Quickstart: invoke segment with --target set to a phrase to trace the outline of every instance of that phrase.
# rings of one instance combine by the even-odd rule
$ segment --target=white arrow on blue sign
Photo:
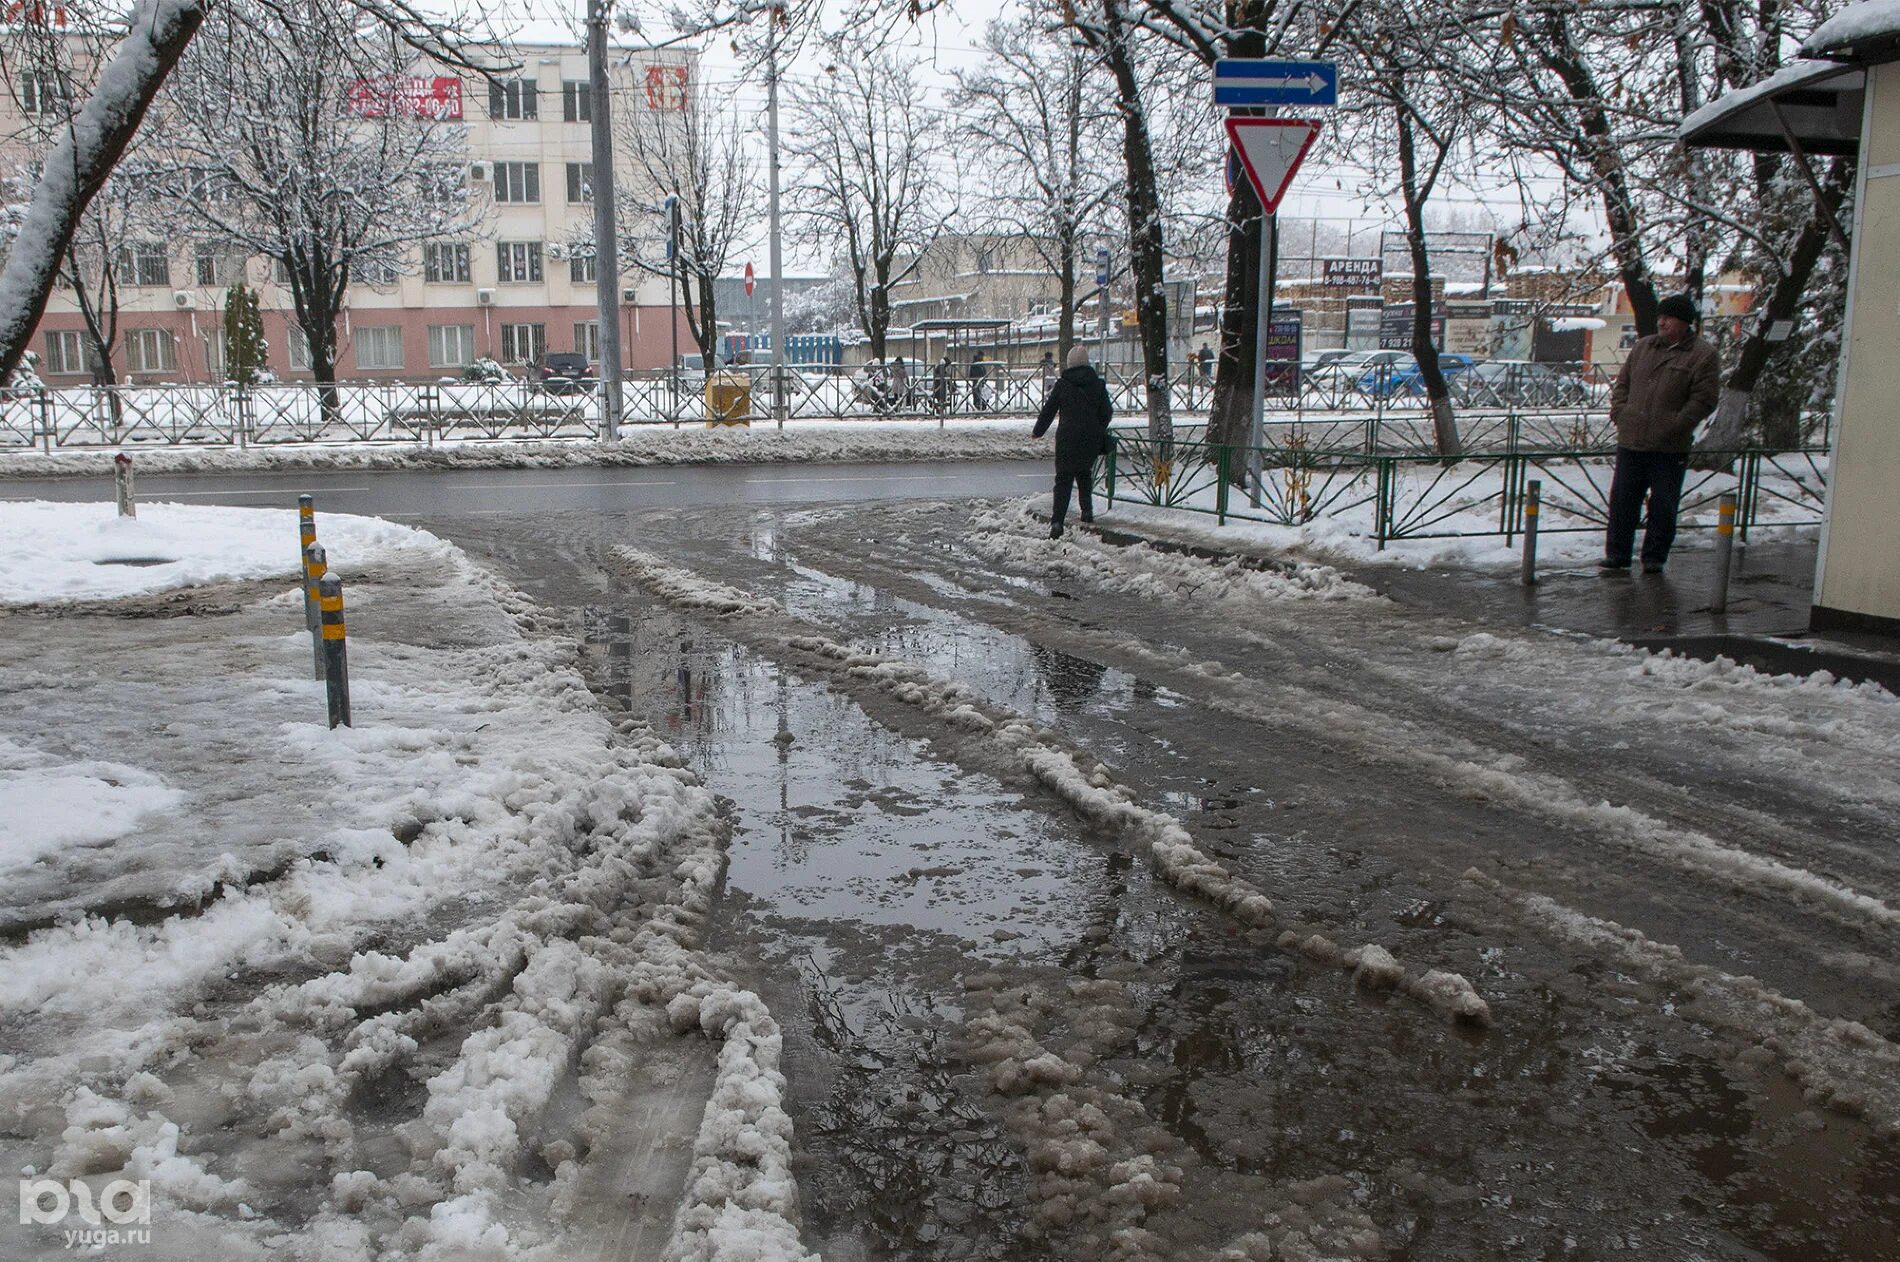
[[[1223,59],[1215,61],[1213,78],[1216,104],[1229,107],[1282,105],[1333,106],[1337,103],[1338,65],[1332,62],[1267,59]]]
[[[1106,247],[1098,247],[1096,254],[1096,283],[1100,286],[1105,286],[1109,283],[1110,263],[1110,253]]]

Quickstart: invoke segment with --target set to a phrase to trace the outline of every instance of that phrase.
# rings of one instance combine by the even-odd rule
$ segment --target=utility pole
[[[619,279],[615,209],[615,181],[610,120],[610,96],[607,72],[607,10],[605,0],[589,0],[588,45],[590,80],[591,181],[594,206],[599,357],[605,413],[603,431],[607,441],[617,441],[623,408],[622,364],[619,331]]]
[[[675,427],[679,423],[683,402],[681,395],[679,342],[678,335],[680,286],[679,282],[680,260],[680,202],[677,195],[669,195],[665,201],[668,237],[667,252],[669,263],[669,299],[672,361],[671,365],[672,399]],[[707,385],[711,384],[716,364],[702,362],[702,371]]]
[[[783,272],[780,203],[780,159],[777,43],[784,16],[782,4],[775,3],[768,12],[767,78],[768,96],[769,235],[769,248],[772,283],[770,300],[771,328],[772,404],[778,427],[782,429],[786,420],[785,375],[785,356],[786,346],[783,303]]]

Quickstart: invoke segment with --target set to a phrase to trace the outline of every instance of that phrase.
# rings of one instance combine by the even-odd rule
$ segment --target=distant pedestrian
[[[947,350],[935,369],[933,385],[936,405],[939,412],[943,413],[950,410],[954,376],[954,367],[950,355]]]
[[[973,357],[968,372],[971,388],[974,410],[981,411],[987,407],[985,379],[987,375],[987,369],[981,358]]]
[[[1087,348],[1079,343],[1068,353],[1066,366],[1042,406],[1032,436],[1040,438],[1057,418],[1054,495],[1050,538],[1062,537],[1073,487],[1079,495],[1081,521],[1093,522],[1092,479],[1094,462],[1106,450],[1112,407],[1106,385],[1089,361]]]
[[[1201,382],[1212,382],[1215,357],[1208,344],[1203,342],[1196,356]]]
[[[1717,352],[1695,332],[1700,313],[1691,297],[1677,293],[1659,304],[1658,333],[1636,340],[1611,391],[1610,418],[1617,432],[1616,462],[1611,486],[1605,554],[1598,566],[1607,575],[1630,569],[1636,528],[1647,497],[1648,513],[1641,554],[1644,573],[1662,572],[1675,536],[1681,491],[1695,429],[1714,410],[1720,394]]]
[[[1049,390],[1053,388],[1059,372],[1054,360],[1053,352],[1045,351],[1040,361],[1039,368],[1043,391],[1046,397]]]
[[[909,379],[909,370],[904,357],[900,355],[894,358],[891,366],[889,380],[889,391],[891,406],[897,409],[903,409],[908,405],[910,388]]]

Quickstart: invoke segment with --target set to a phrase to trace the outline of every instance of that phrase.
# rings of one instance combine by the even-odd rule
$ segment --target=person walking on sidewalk
[[[1050,538],[1061,538],[1073,488],[1078,492],[1082,522],[1093,521],[1092,478],[1094,462],[1106,447],[1113,406],[1105,384],[1089,361],[1086,347],[1077,343],[1067,355],[1065,369],[1049,392],[1031,435],[1040,439],[1057,419],[1054,495]]]
[[[1694,329],[1700,315],[1692,297],[1677,293],[1659,303],[1658,333],[1637,340],[1612,387],[1609,416],[1617,435],[1616,460],[1610,493],[1605,553],[1598,567],[1606,574],[1622,573],[1631,567],[1635,533],[1647,497],[1648,513],[1641,554],[1644,573],[1655,574],[1663,571],[1675,536],[1681,492],[1695,428],[1714,411],[1720,393],[1717,353]]]

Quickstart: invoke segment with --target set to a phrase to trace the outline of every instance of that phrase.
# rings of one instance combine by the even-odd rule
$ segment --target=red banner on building
[[[455,121],[463,119],[462,83],[458,77],[391,76],[387,78],[357,81],[350,91],[349,101],[352,112],[362,117],[405,117],[430,119],[440,121]]]
[[[687,107],[688,69],[683,65],[651,65],[646,68],[646,98],[648,108],[655,111],[682,111]]]

